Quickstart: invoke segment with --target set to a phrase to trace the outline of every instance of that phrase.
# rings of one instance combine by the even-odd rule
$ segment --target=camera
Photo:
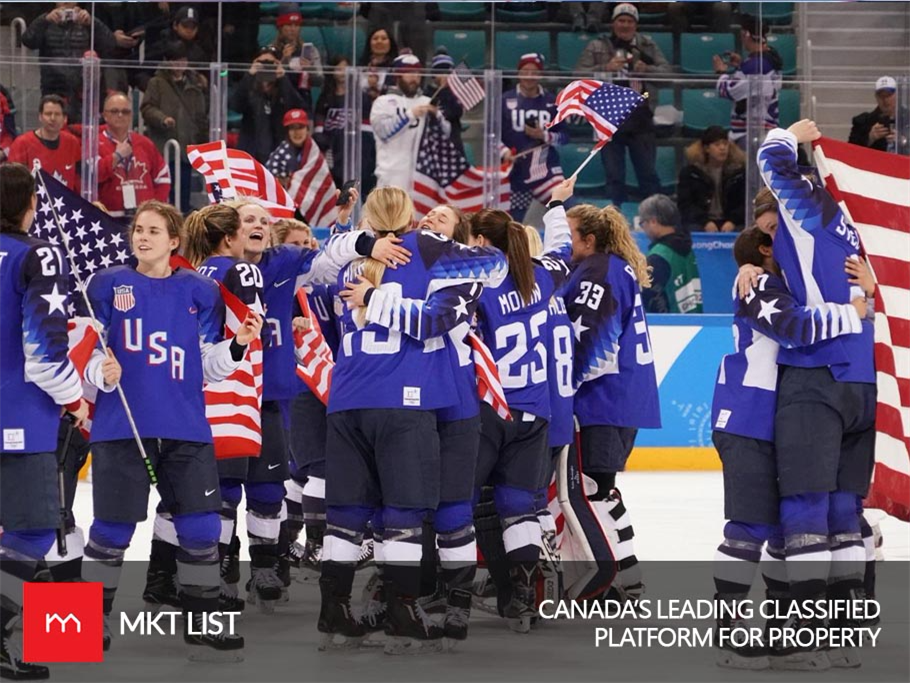
[[[64,9],[61,9],[62,20],[64,23],[71,22],[75,21],[78,9],[74,8],[68,8]]]
[[[532,114],[533,115],[528,115],[525,119],[525,125],[532,128],[538,128],[538,120],[537,116]]]

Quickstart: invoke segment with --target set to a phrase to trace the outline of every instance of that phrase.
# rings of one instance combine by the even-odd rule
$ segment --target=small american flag
[[[336,130],[341,130],[345,128],[347,115],[347,110],[340,108],[330,108],[328,111],[325,119],[321,126],[321,131],[319,125],[316,125],[315,132],[329,131]]]
[[[256,197],[275,219],[292,218],[295,212],[295,206],[290,196],[278,182],[274,175],[249,154],[235,149],[228,149],[224,141],[217,141],[198,145],[187,146],[187,157],[193,167],[205,177],[210,200],[214,203],[223,200],[232,199],[243,196]]]
[[[315,227],[325,227],[333,224],[337,215],[335,204],[336,187],[329,167],[317,144],[313,141],[312,137],[308,137],[301,151],[300,168],[293,173],[288,191],[293,198],[292,203],[299,207],[306,223]]]
[[[455,67],[452,73],[448,76],[447,83],[452,93],[456,97],[463,107],[466,112],[472,109],[483,100],[485,94],[483,88],[470,71],[465,63],[463,61]]]
[[[295,293],[304,318],[309,321],[306,329],[294,329],[295,353],[297,360],[296,372],[323,404],[327,406],[334,364],[333,354],[322,332],[319,320],[310,308],[305,289],[301,288]]]
[[[910,162],[907,157],[876,151],[823,137],[815,143],[815,159],[826,188],[837,201],[860,235],[863,248],[877,280],[874,354],[877,378],[875,462],[872,485],[865,505],[878,508],[905,521],[910,521]]]
[[[508,421],[512,421],[512,416],[509,410],[496,363],[489,349],[473,331],[467,335],[467,340],[471,346],[477,381],[478,392],[480,399],[493,407],[499,417]]]
[[[581,115],[593,126],[601,145],[609,140],[626,119],[645,100],[642,95],[629,88],[594,80],[586,79],[573,81],[557,96],[556,103],[558,114],[546,127],[552,127],[572,115]]]

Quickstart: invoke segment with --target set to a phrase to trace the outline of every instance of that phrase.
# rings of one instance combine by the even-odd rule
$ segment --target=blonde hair
[[[524,227],[527,235],[530,255],[534,257],[540,256],[543,252],[543,243],[539,232],[535,226],[525,224]]]
[[[280,219],[271,225],[272,244],[276,245],[280,245],[284,243],[288,235],[295,230],[305,231],[309,237],[313,237],[313,233],[311,227],[305,222],[293,219]]]
[[[595,235],[595,250],[603,253],[608,252],[616,255],[628,262],[634,273],[640,287],[646,288],[651,285],[651,268],[632,235],[627,221],[620,211],[613,205],[600,209],[592,205],[581,204],[573,207],[566,212],[568,217],[577,220],[577,230],[582,237]]]
[[[213,204],[193,212],[185,219],[186,242],[184,248],[184,256],[196,268],[216,251],[226,237],[234,237],[240,229],[241,223],[238,210],[226,204]]]
[[[398,236],[411,228],[414,217],[414,206],[408,194],[400,188],[391,186],[374,188],[368,196],[363,208],[363,218],[366,224],[380,239],[391,235]],[[385,265],[368,257],[362,261],[362,274],[375,288],[380,286],[385,270]]]

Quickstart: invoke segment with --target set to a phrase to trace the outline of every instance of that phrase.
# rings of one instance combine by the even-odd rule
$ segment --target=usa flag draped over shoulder
[[[295,206],[290,196],[271,173],[260,163],[250,155],[239,150],[228,148],[223,140],[196,145],[188,145],[187,150],[187,157],[193,167],[205,177],[209,198],[213,203],[223,200],[246,196],[257,198],[274,219],[293,218],[295,211]]]
[[[470,332],[466,338],[472,349],[472,357],[475,367],[477,382],[478,394],[481,400],[491,405],[499,417],[508,421],[514,420],[508,406],[496,363],[489,349],[474,332]]]
[[[862,245],[876,277],[875,360],[877,375],[877,399],[875,465],[871,490],[866,502],[866,506],[879,508],[900,519],[910,522],[910,161],[907,157],[885,153],[825,138],[815,142],[815,159],[826,188],[837,201],[860,234]]]
[[[335,195],[336,187],[329,166],[319,148],[312,138],[308,136],[301,151],[301,160],[299,169],[293,173],[288,191],[291,195],[293,204],[299,207],[305,221],[311,226],[325,227],[333,224],[337,215],[335,204]]]
[[[313,393],[323,404],[327,406],[334,365],[333,354],[322,332],[318,318],[310,309],[305,289],[299,288],[296,295],[304,320],[304,329],[295,326],[294,332],[295,354],[297,360],[296,373],[307,385]]]
[[[423,215],[439,204],[451,204],[468,213],[478,211],[483,208],[483,187],[484,169],[472,166],[463,153],[443,132],[441,127],[434,117],[429,117],[420,142],[414,179],[414,191],[412,195],[416,210]],[[511,194],[509,178],[504,172],[500,177],[500,205],[508,209]]]
[[[613,135],[631,113],[644,102],[644,97],[632,89],[591,79],[572,81],[556,98],[557,115],[546,127],[551,127],[574,115],[581,115],[592,125],[599,140],[597,147],[600,147],[611,139]]]

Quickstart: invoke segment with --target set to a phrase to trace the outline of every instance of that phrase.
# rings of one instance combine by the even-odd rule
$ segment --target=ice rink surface
[[[185,662],[181,638],[156,636],[152,648],[147,638],[116,636],[103,664],[56,664],[52,669],[53,681],[211,681],[218,683],[237,681],[350,681],[358,683],[421,681],[521,681],[525,683],[568,683],[572,681],[801,681],[820,680],[864,683],[896,680],[894,671],[909,671],[910,648],[904,638],[895,638],[895,630],[907,633],[907,592],[895,597],[902,601],[883,618],[883,633],[875,651],[863,650],[863,667],[855,670],[836,669],[821,674],[771,671],[741,672],[716,668],[711,649],[595,649],[592,623],[580,621],[547,622],[527,635],[512,634],[498,618],[474,612],[469,640],[454,652],[411,657],[388,657],[375,647],[352,652],[318,652],[315,624],[320,600],[316,586],[291,584],[291,601],[269,616],[248,607],[237,629],[247,640],[244,663],[215,665]],[[711,561],[723,530],[721,472],[632,472],[620,474],[617,481],[632,517],[638,557],[644,561]],[[880,518],[886,560],[910,561],[910,525],[872,511],[870,521]],[[147,560],[157,494],[152,492],[148,520],[138,526],[127,559]],[[76,519],[86,528],[91,516],[91,484],[80,483],[75,504]],[[118,607],[134,613],[143,607],[137,596],[118,596]],[[659,597],[673,595],[647,579],[648,595]],[[700,592],[710,598],[711,578],[707,571]]]

